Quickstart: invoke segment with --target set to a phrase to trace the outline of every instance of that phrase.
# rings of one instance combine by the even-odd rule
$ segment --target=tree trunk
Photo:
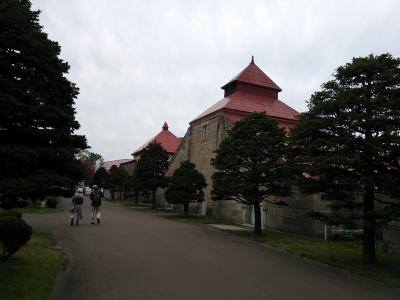
[[[364,222],[363,231],[364,229],[363,236],[363,263],[367,265],[375,264],[375,226],[373,214],[374,214],[374,189],[373,185],[371,186],[367,186],[363,197],[364,203]]]
[[[262,234],[261,221],[261,211],[260,204],[257,202],[253,204],[254,210],[254,220],[255,218],[254,227],[254,232],[256,235],[260,235]]]
[[[184,213],[187,217],[189,213],[189,202],[185,201],[183,203],[184,211]]]
[[[156,198],[155,200],[156,196],[156,190],[154,190],[156,189],[152,190],[152,208],[155,209],[156,207]]]

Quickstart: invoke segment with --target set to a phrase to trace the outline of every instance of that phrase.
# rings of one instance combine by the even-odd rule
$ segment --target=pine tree
[[[151,192],[152,196],[152,205],[154,209],[156,206],[156,201],[155,197],[157,188],[162,188],[166,187],[167,183],[167,178],[165,174],[168,168],[169,163],[168,161],[169,157],[168,154],[162,147],[159,143],[150,143],[147,147],[142,150],[140,158],[137,163],[135,170],[135,181],[139,190]]]
[[[389,53],[377,56],[371,55],[365,57],[353,58],[352,62],[338,68],[333,79],[322,85],[322,90],[313,94],[309,102],[309,111],[301,115],[299,124],[293,131],[292,142],[294,161],[305,176],[301,176],[299,182],[305,192],[322,192],[325,199],[330,200],[331,213],[314,212],[315,216],[330,224],[350,224],[357,220],[363,222],[364,237],[363,248],[363,260],[365,264],[372,264],[375,260],[375,232],[377,227],[400,217],[399,187],[400,177],[399,163],[400,159],[400,59],[395,59]],[[351,213],[342,213],[344,209],[350,210]]]
[[[110,175],[109,174],[104,167],[102,167],[98,169],[94,174],[91,181],[91,186],[96,185],[102,188],[106,187],[108,184]]]
[[[203,190],[207,185],[204,177],[199,171],[195,169],[195,165],[189,161],[185,161],[181,163],[179,168],[175,170],[169,181],[167,189],[165,193],[166,200],[170,203],[178,204],[179,203],[183,204],[184,210],[185,215],[188,215],[190,202],[200,202],[204,201],[204,194]]]
[[[115,191],[116,192],[119,192],[119,199],[123,199],[122,195],[125,194],[126,189],[129,185],[130,177],[126,169],[122,167],[112,166],[110,169],[109,181],[108,181],[113,195]]]
[[[81,165],[75,157],[79,149],[87,148],[84,136],[75,135],[74,131],[79,128],[79,123],[75,119],[74,99],[78,96],[78,88],[65,77],[70,66],[59,58],[60,46],[55,42],[48,39],[39,22],[39,11],[31,11],[31,3],[27,0],[5,0],[0,2],[0,155],[1,159],[0,168],[0,189],[2,207],[9,207],[18,206],[18,199],[25,198],[42,198],[46,195],[58,193],[66,188],[71,188],[74,183],[79,180],[82,174]]]
[[[255,222],[254,226],[255,234],[259,234],[262,232],[261,225],[261,203],[267,202],[279,205],[287,205],[282,201],[272,201],[269,197],[275,195],[281,196],[290,194],[290,178],[284,157],[286,149],[285,146],[286,136],[284,130],[278,127],[277,122],[267,117],[265,113],[252,113],[251,115],[238,121],[230,131],[217,150],[216,158],[211,161],[216,170],[212,177],[213,183],[212,196],[214,200],[233,200],[246,205],[253,206],[255,215]]]

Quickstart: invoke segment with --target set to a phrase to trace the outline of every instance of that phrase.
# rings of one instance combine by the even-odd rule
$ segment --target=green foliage
[[[2,245],[2,249],[0,251],[0,261],[3,261],[7,259],[15,253],[24,245],[28,242],[32,234],[32,228],[28,225],[27,225],[23,219],[19,217],[5,216],[0,216],[0,244]]]
[[[55,198],[47,198],[46,201],[46,207],[49,208],[57,208],[57,199]]]
[[[109,180],[109,184],[110,188],[114,191],[124,191],[127,186],[129,183],[129,175],[126,169],[122,167],[120,167],[112,166],[110,170]]]
[[[204,201],[204,194],[203,190],[207,185],[204,177],[199,171],[195,169],[195,165],[189,161],[184,161],[177,170],[175,170],[172,176],[169,181],[168,187],[165,193],[166,200],[170,203],[182,203],[184,207],[185,214],[188,215],[188,208],[189,202],[199,202]]]
[[[168,154],[162,147],[159,143],[150,143],[146,148],[142,150],[140,158],[137,163],[134,173],[134,181],[138,190],[152,192],[152,197],[153,207],[155,207],[155,193],[157,188],[162,188],[166,187],[167,183],[167,178],[165,174],[168,168],[169,163],[168,161],[169,157]]]
[[[102,161],[104,160],[101,154],[89,151],[90,150],[85,149],[80,151],[77,154],[77,158],[82,161],[89,161],[94,165],[98,160]]]
[[[61,251],[54,249],[54,242],[45,236],[40,234],[34,233],[30,241],[10,259],[2,263],[0,267],[0,299],[14,300],[33,299],[39,300],[52,299],[52,294],[57,276],[62,269],[63,263],[63,256]]]
[[[75,119],[74,100],[78,94],[78,88],[66,78],[70,66],[59,58],[60,46],[55,42],[48,39],[47,34],[43,32],[38,20],[39,12],[31,10],[31,3],[27,0],[20,1],[10,0],[0,1],[0,137],[0,156],[2,160],[0,167],[0,194],[2,194],[1,205],[8,208],[18,205],[21,198],[33,198],[40,199],[56,187],[70,187],[82,177],[80,162],[74,157],[79,150],[87,147],[84,136],[74,135],[74,131],[79,128],[79,123]]]
[[[286,138],[284,130],[278,127],[277,122],[267,117],[265,113],[254,113],[235,123],[234,127],[229,131],[228,136],[221,144],[218,148],[216,158],[211,161],[216,170],[212,177],[213,181],[212,195],[214,200],[233,200],[246,205],[253,205],[255,210],[255,230],[257,233],[261,232],[261,219],[260,204],[264,201],[280,205],[284,205],[286,203],[277,203],[269,200],[268,196],[275,195],[281,196],[290,194],[291,189],[289,172],[284,159]]]
[[[110,175],[103,166],[95,172],[92,178],[91,183],[92,187],[93,185],[97,185],[104,188],[104,187],[108,186],[109,182]]]
[[[363,220],[364,226],[364,261],[371,264],[374,260],[375,242],[375,228],[391,220],[400,218],[400,190],[399,186],[400,178],[399,166],[400,150],[400,60],[393,58],[389,53],[377,56],[370,55],[366,57],[353,58],[352,62],[337,69],[332,80],[322,85],[322,90],[313,94],[309,102],[309,111],[301,115],[299,124],[292,132],[291,143],[293,160],[299,171],[305,176],[299,176],[299,184],[306,193],[322,192],[325,199],[331,201],[332,214],[320,213],[320,218],[329,223]]]
[[[104,158],[100,154],[92,152],[86,149],[80,151],[79,152],[76,156],[77,159],[79,159],[82,165],[81,168],[82,168],[83,176],[84,181],[88,184],[93,180],[94,172],[95,174],[96,162],[98,161],[102,162]]]
[[[7,217],[11,217],[22,218],[22,212],[19,210],[7,210],[5,211],[1,211],[0,214],[0,218]]]

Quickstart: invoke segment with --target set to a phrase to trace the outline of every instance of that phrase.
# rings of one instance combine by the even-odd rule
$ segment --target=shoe
[[[97,223],[100,224],[100,218],[97,218]]]
[[[74,219],[71,219],[70,225],[73,226],[74,223]]]
[[[75,225],[78,226],[79,226],[79,222],[76,222]]]
[[[91,224],[95,224],[94,220],[93,222],[92,220]]]

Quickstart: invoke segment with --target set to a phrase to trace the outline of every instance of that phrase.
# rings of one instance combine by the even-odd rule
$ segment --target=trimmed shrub
[[[11,217],[22,218],[22,213],[21,211],[11,210],[5,210],[7,211],[0,212],[0,218],[7,217]]]
[[[46,207],[51,208],[56,208],[57,206],[57,199],[55,198],[47,198],[46,201]]]
[[[0,250],[0,260],[3,261],[7,259],[15,253],[24,245],[30,240],[32,233],[32,229],[22,218],[14,217],[0,217],[0,243],[2,247]]]

